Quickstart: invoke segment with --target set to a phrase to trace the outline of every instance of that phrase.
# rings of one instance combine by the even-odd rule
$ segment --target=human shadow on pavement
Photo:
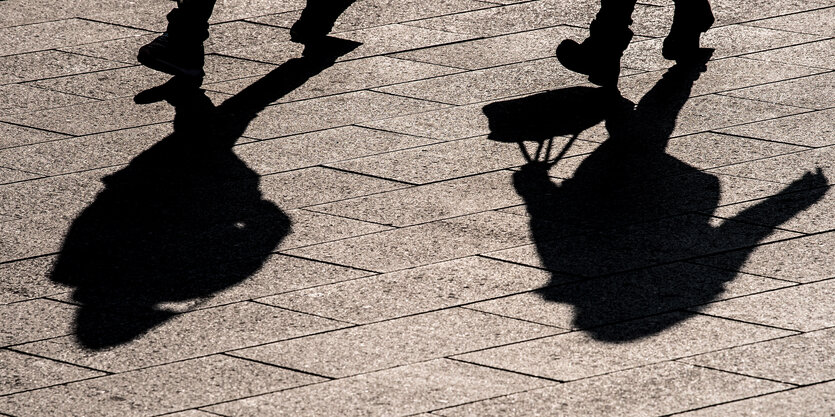
[[[177,78],[136,95],[136,102],[167,101],[176,108],[173,132],[132,160],[128,166],[103,179],[105,187],[71,225],[51,276],[53,281],[75,287],[73,299],[81,305],[75,323],[78,341],[86,348],[101,349],[128,342],[177,314],[170,303],[206,299],[217,292],[239,283],[257,271],[291,229],[291,221],[283,211],[260,193],[258,175],[232,152],[233,145],[260,111],[334,63],[337,58],[358,46],[353,42],[329,38],[306,48],[304,56],[290,60],[218,106],[214,105],[204,91]]]
[[[544,299],[574,306],[573,326],[602,341],[621,342],[656,334],[696,314],[691,312],[665,313],[699,306],[717,299],[756,246],[773,233],[774,229],[822,198],[827,182],[822,172],[808,173],[775,195],[755,204],[715,227],[710,217],[720,202],[720,180],[664,152],[678,115],[690,95],[692,85],[704,68],[705,61],[673,66],[635,107],[614,89],[575,87],[485,106],[494,140],[534,140],[541,143],[556,135],[576,135],[603,119],[609,137],[589,155],[570,158],[581,161],[569,178],[556,185],[548,171],[558,163],[569,165],[570,159],[562,159],[565,149],[552,161],[546,151],[538,156],[525,153],[528,163],[513,175],[515,190],[523,198],[530,221],[530,232],[543,267],[552,272],[550,285],[537,291]],[[728,251],[727,270],[687,263],[695,257]],[[653,316],[621,327],[602,325],[647,316]],[[809,189],[790,201],[780,197]]]

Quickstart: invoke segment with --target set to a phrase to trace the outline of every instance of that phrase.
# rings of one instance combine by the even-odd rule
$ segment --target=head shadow
[[[292,228],[291,220],[277,205],[261,196],[258,175],[236,156],[231,148],[261,110],[334,63],[337,58],[356,47],[356,43],[330,38],[307,48],[303,56],[287,62],[216,107],[204,91],[178,78],[138,94],[135,99],[138,103],[165,100],[175,107],[175,116],[172,133],[133,159],[127,166],[103,179],[105,187],[71,225],[51,274],[52,281],[75,287],[72,297],[80,306],[75,322],[77,339],[85,348],[102,349],[128,342],[152,329],[180,312],[169,307],[170,303],[187,302],[198,305],[220,291],[240,283],[259,269]]]
[[[761,201],[715,227],[710,216],[719,205],[721,193],[719,179],[664,152],[681,109],[689,97],[693,84],[704,69],[704,61],[676,65],[635,105],[621,97],[615,89],[575,87],[485,106],[484,111],[490,122],[492,140],[533,141],[547,144],[554,135],[569,135],[573,137],[555,159],[548,159],[548,153],[532,156],[522,152],[528,162],[513,176],[515,191],[523,198],[530,223],[530,232],[542,266],[553,274],[550,284],[536,292],[545,299],[574,306],[573,327],[586,331],[598,341],[623,342],[654,335],[694,315],[701,305],[717,299],[756,246],[782,224],[820,199],[825,191],[826,180],[821,172],[808,173],[773,196]],[[604,120],[608,138],[588,155],[563,158],[569,146],[583,130]],[[728,251],[729,261],[720,269],[687,262],[695,258]],[[560,182],[550,176],[551,168],[561,163],[573,168],[573,175]],[[647,316],[627,326],[605,326],[611,323]],[[783,199],[790,193],[801,198]]]

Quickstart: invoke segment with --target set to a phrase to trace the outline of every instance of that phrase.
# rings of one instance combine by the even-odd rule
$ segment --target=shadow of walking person
[[[72,224],[51,275],[53,281],[76,287],[72,298],[81,305],[75,324],[78,341],[87,348],[99,349],[125,343],[141,335],[180,312],[168,307],[171,303],[204,299],[245,279],[257,271],[291,229],[291,220],[272,202],[264,199],[259,189],[259,176],[232,152],[232,146],[260,111],[332,64],[340,56],[356,47],[356,43],[333,39],[305,52],[304,56],[289,61],[216,107],[203,91],[177,78],[137,95],[136,102],[166,100],[175,107],[174,131],[131,161],[129,165],[104,179],[105,188]]]
[[[570,102],[543,103],[543,97],[564,98],[559,90],[535,97],[516,100],[514,113],[551,112],[550,122],[537,127],[523,126],[517,130],[521,136],[533,131],[576,134],[595,120],[604,120],[610,137],[577,167],[572,177],[557,186],[548,175],[548,170],[559,161],[537,160],[533,158],[513,176],[515,189],[524,200],[530,219],[531,234],[543,266],[554,273],[550,285],[537,291],[544,299],[574,305],[573,327],[586,330],[595,339],[612,342],[622,342],[657,334],[695,313],[658,314],[701,305],[715,300],[736,275],[732,270],[740,268],[756,245],[765,239],[780,225],[821,198],[827,181],[820,172],[808,173],[772,197],[715,226],[704,212],[712,212],[719,204],[721,193],[719,179],[665,153],[676,119],[704,65],[700,62],[673,66],[634,108],[614,90],[589,89],[589,94]],[[738,248],[749,248],[738,252],[729,271],[709,268],[685,262],[692,258]],[[503,126],[505,138],[511,123],[495,104],[485,110],[492,126]],[[792,200],[787,208],[780,196],[808,189],[819,190]],[[610,323],[645,316],[654,316],[628,326],[601,326]],[[559,229],[577,230],[568,238]]]

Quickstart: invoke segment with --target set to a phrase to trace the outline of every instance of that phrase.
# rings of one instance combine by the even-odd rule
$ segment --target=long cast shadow
[[[137,102],[165,100],[175,107],[174,132],[132,160],[128,166],[104,179],[105,188],[72,224],[51,275],[52,281],[76,287],[72,298],[81,304],[75,323],[78,341],[87,348],[100,349],[128,342],[178,313],[167,308],[165,303],[204,298],[242,281],[257,271],[291,229],[291,220],[273,202],[264,199],[258,187],[260,177],[232,152],[233,145],[261,110],[334,63],[336,59],[359,45],[353,42],[328,38],[307,46],[304,56],[286,62],[236,95],[215,106],[202,90],[176,79],[136,95]]]
[[[515,188],[526,204],[532,237],[543,266],[553,272],[551,285],[537,291],[544,299],[574,305],[574,327],[586,330],[596,339],[613,342],[633,340],[655,334],[696,314],[684,311],[672,314],[660,314],[715,301],[757,245],[791,217],[818,201],[825,191],[826,180],[822,173],[808,173],[778,193],[714,227],[708,215],[719,205],[721,191],[718,178],[664,153],[679,113],[703,67],[703,62],[674,66],[634,107],[615,90],[576,87],[486,106],[484,111],[490,120],[493,140],[544,140],[555,135],[574,135],[604,119],[610,137],[580,163],[572,177],[557,185],[547,173],[560,160],[544,161],[528,156],[529,162],[513,175]],[[696,257],[739,248],[730,254],[729,270],[713,269],[685,261]],[[644,316],[654,317],[629,326],[601,326],[608,323]],[[816,190],[788,202],[780,196],[810,189]]]

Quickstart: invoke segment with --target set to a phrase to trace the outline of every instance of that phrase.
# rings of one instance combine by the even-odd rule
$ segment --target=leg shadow
[[[658,314],[713,302],[737,273],[698,266],[682,261],[712,253],[742,248],[730,269],[737,270],[750,255],[756,245],[772,233],[773,229],[819,200],[825,191],[826,180],[820,172],[807,174],[780,192],[717,227],[712,225],[709,217],[695,212],[716,209],[721,193],[718,179],[664,153],[679,113],[703,67],[700,63],[674,66],[634,108],[617,94],[588,90],[588,94],[565,101],[565,89],[491,106],[512,105],[518,107],[512,112],[496,113],[494,108],[484,108],[493,129],[501,126],[501,138],[517,134],[519,139],[541,140],[541,134],[577,134],[576,130],[588,124],[576,121],[605,120],[609,138],[579,164],[573,176],[558,185],[548,175],[549,169],[559,161],[531,160],[514,175],[515,188],[526,204],[532,236],[543,266],[553,272],[551,285],[538,291],[546,300],[571,304],[575,307],[574,326],[587,331],[596,339],[613,342],[632,340],[658,333],[689,317],[692,313]],[[550,113],[550,118],[543,117],[535,127],[528,118],[513,130],[513,114],[528,114],[532,112]],[[601,326],[605,324],[645,316],[655,316],[632,326]],[[809,189],[818,190],[786,203],[782,196]],[[566,239],[560,229],[578,230]]]
[[[165,303],[206,299],[217,292],[239,283],[257,271],[291,229],[291,220],[272,202],[264,199],[259,189],[259,176],[232,152],[232,146],[260,111],[332,64],[340,56],[356,47],[356,43],[334,39],[319,44],[300,58],[290,60],[219,106],[215,106],[203,91],[176,78],[136,96],[137,103],[165,100],[175,107],[174,132],[132,160],[129,165],[104,179],[106,187],[72,224],[51,275],[52,281],[74,286],[73,299],[81,305],[76,322],[77,339],[87,348],[99,349],[125,343],[143,334],[178,313],[167,308]]]

